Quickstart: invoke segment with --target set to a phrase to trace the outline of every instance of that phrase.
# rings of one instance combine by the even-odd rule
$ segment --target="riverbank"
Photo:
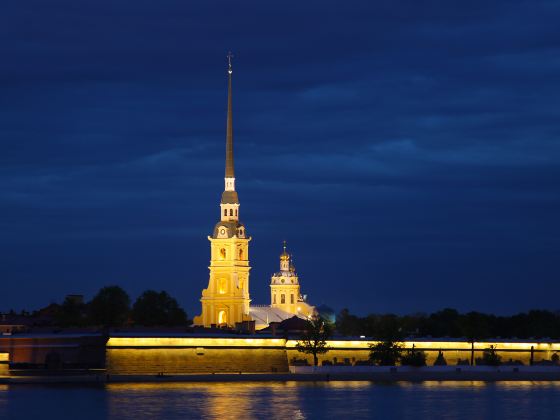
[[[413,382],[434,381],[560,381],[560,368],[550,368],[546,369],[530,367],[511,368],[465,367],[459,368],[452,366],[444,369],[431,367],[419,368],[390,368],[384,367],[369,371],[352,371],[348,370],[328,371],[323,371],[319,368],[314,373],[312,367],[307,373],[246,373],[186,374],[174,375],[170,374],[158,375],[119,375],[97,374],[69,375],[34,376],[18,376],[0,377],[0,384],[92,384],[125,383],[190,382],[280,382],[297,381],[306,382],[329,381],[367,381],[386,382],[409,381]]]

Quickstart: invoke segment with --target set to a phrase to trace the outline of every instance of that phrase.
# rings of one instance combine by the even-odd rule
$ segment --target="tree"
[[[491,344],[488,348],[484,349],[482,358],[477,358],[477,364],[485,365],[490,366],[499,366],[501,363],[501,356],[499,356],[496,352],[496,347],[492,345]]]
[[[140,295],[134,304],[132,310],[132,316],[134,323],[145,326],[174,326],[185,325],[187,322],[187,316],[185,312],[179,305],[176,300],[165,291],[157,292],[153,290],[147,290]]]
[[[84,326],[88,324],[87,314],[86,310],[87,308],[84,303],[67,296],[62,304],[57,309],[55,317],[56,324],[61,327],[80,326]]]
[[[476,312],[470,312],[462,317],[461,324],[461,328],[463,335],[471,344],[471,354],[470,361],[471,367],[474,363],[474,343],[478,340],[484,339],[490,335],[489,329],[488,317],[484,314]]]
[[[401,357],[403,345],[399,342],[390,340],[384,340],[386,341],[381,341],[374,344],[369,344],[370,352],[369,359],[373,362],[380,366],[395,366]]]
[[[313,355],[314,362],[314,366],[318,366],[318,355],[327,353],[330,349],[327,345],[327,340],[330,338],[332,331],[331,325],[320,317],[316,316],[306,321],[306,328],[296,345],[296,349],[300,352]]]
[[[434,363],[434,366],[446,366],[447,364],[447,362],[441,350],[439,350],[438,355]]]
[[[345,308],[339,314],[336,319],[336,330],[344,336],[354,336],[361,335],[362,326],[361,325],[361,319],[354,315],[350,314],[349,310]]]
[[[426,354],[424,351],[413,349],[408,350],[403,354],[401,354],[400,360],[402,365],[409,366],[415,366],[419,367],[422,366],[426,366]]]
[[[108,286],[101,289],[89,304],[91,317],[93,324],[107,327],[111,327],[123,325],[127,321],[130,309],[130,300],[128,295],[123,289],[118,286]]]

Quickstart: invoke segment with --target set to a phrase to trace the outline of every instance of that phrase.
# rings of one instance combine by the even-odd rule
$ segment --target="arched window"
[[[220,251],[220,253],[221,259],[225,259],[226,257],[226,250],[225,248],[221,248]]]
[[[291,294],[290,297],[290,303],[293,304],[294,304],[294,294]]]
[[[218,324],[223,324],[227,323],[227,318],[226,313],[224,310],[220,310],[218,314]]]
[[[224,209],[224,216],[227,216],[227,209]]]
[[[283,294],[281,294],[281,304],[285,304],[285,295]]]
[[[238,216],[238,211],[236,208],[235,212],[235,216]]]
[[[243,260],[243,249],[239,249],[239,260]]]
[[[230,209],[230,216],[233,216],[233,209]]]
[[[220,294],[224,294],[226,293],[227,283],[226,285],[227,281],[225,278],[220,278],[218,282],[218,293]]]
[[[273,297],[273,304],[276,304],[276,294],[274,294]]]

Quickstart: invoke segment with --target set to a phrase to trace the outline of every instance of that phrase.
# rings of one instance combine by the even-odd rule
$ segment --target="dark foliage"
[[[369,360],[380,366],[395,366],[397,362],[401,359],[402,349],[403,345],[399,342],[393,341],[381,341],[374,344],[370,344],[370,353]]]
[[[442,351],[440,350],[436,359],[434,362],[434,366],[446,366],[447,364],[447,362],[444,356]]]
[[[495,346],[490,345],[490,347],[484,350],[482,358],[476,358],[476,365],[499,366],[501,363],[501,357],[496,352]]]
[[[128,295],[123,289],[118,286],[108,286],[101,289],[89,304],[91,320],[94,325],[99,325],[107,327],[121,326],[127,321],[130,310],[130,300]]]
[[[427,356],[426,356],[425,352],[413,349],[411,349],[402,353],[400,360],[402,365],[407,366],[418,366],[416,367],[426,366],[426,360]]]
[[[57,309],[55,313],[55,324],[62,327],[82,327],[88,325],[90,322],[87,312],[87,305],[82,302],[79,302],[67,296],[63,303]]]
[[[353,315],[346,309],[342,310],[337,317],[336,328],[339,333],[346,336],[358,336],[363,335],[380,340],[399,340],[403,337],[437,337],[466,338],[469,342],[492,337],[530,339],[549,338],[556,339],[560,338],[560,313],[541,310],[535,310],[511,316],[498,316],[476,312],[461,314],[453,309],[447,308],[431,314],[416,314],[401,316],[390,314],[371,314],[364,317]]]
[[[132,319],[135,324],[146,326],[185,326],[187,323],[187,316],[185,312],[179,305],[176,300],[164,291],[158,292],[151,290],[147,290],[141,294],[133,305],[132,314]]]

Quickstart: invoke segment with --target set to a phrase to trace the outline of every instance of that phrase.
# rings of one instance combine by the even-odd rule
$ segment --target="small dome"
[[[283,261],[290,261],[290,256],[287,251],[286,248],[286,241],[284,241],[283,244],[283,251],[280,256],[280,260]]]

